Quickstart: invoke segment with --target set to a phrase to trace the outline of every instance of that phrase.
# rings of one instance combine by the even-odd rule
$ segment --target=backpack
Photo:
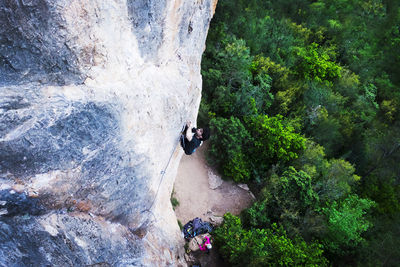
[[[193,221],[194,220],[190,221],[184,225],[182,231],[184,235],[184,238],[187,239],[193,238],[195,235],[194,236],[193,225]]]
[[[208,222],[203,222],[201,226],[202,227],[200,227],[196,230],[196,234],[199,235],[199,234],[212,233],[213,229],[212,225]]]
[[[213,229],[212,225],[208,222],[203,222],[201,218],[196,217],[196,218],[190,221],[186,224],[184,225],[183,230],[182,229],[185,239],[189,239],[201,234],[210,233],[214,230]]]
[[[200,227],[201,229],[202,223],[202,219],[197,217],[192,220],[193,222],[193,228],[194,232],[197,232]]]

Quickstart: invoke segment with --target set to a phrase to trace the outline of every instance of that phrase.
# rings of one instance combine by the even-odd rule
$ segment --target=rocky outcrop
[[[210,21],[215,8],[216,0],[181,1],[145,0],[109,1],[57,0],[6,0],[0,2],[0,87],[0,266],[184,266],[182,238],[170,202],[170,196],[177,168],[182,152],[178,145],[179,133],[185,121],[195,121],[201,96],[200,62]]]

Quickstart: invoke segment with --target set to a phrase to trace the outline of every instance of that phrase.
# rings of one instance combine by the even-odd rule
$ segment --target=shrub
[[[307,244],[301,237],[297,237],[292,240],[288,238],[284,229],[274,224],[268,229],[255,229],[247,230],[242,227],[241,219],[229,213],[224,215],[224,222],[220,227],[215,230],[215,240],[219,248],[220,254],[234,266],[323,266],[327,264],[326,260],[322,255],[323,251],[321,245],[317,243],[313,243]]]

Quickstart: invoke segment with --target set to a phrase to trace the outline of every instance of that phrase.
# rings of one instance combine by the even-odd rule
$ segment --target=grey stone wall
[[[178,145],[179,132],[186,120],[195,121],[201,95],[200,61],[208,28],[216,3],[210,0],[198,1],[113,1],[99,0],[93,1],[5,0],[0,2],[0,78],[0,266],[83,266],[97,264],[101,266],[184,266],[182,241],[177,223],[169,200],[177,168],[182,152]]]
[[[82,78],[78,67],[77,56],[71,48],[66,37],[66,31],[57,8],[51,1],[39,0],[23,0],[19,1],[3,0],[0,5],[0,25],[2,25],[0,32],[0,83],[17,83],[28,80],[42,80],[48,83],[64,84],[67,82],[80,81]]]

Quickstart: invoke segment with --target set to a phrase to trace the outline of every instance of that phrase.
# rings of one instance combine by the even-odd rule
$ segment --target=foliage
[[[174,209],[175,209],[175,207],[179,206],[180,203],[179,202],[175,197],[171,197],[171,203]]]
[[[277,95],[272,95],[269,99],[275,99],[277,103],[276,104],[278,107],[275,108],[278,112],[285,113],[289,110],[289,108],[298,96],[299,91],[300,87],[294,80],[294,73],[287,68],[283,66],[272,61],[269,57],[264,57],[259,55],[254,58],[251,66],[251,70],[254,76],[259,75],[268,75],[271,79],[271,91]],[[269,109],[265,109],[262,111],[266,111]]]
[[[313,117],[314,114],[310,114],[310,125],[308,128],[308,133],[313,136],[315,140],[325,148],[325,152],[331,157],[335,155],[343,146],[343,137],[340,131],[341,124],[339,120],[330,115],[325,107],[318,106],[310,112],[315,114],[315,117]]]
[[[265,198],[261,200],[254,202],[249,208],[244,210],[242,213],[244,224],[249,227],[261,228],[270,226],[271,225],[270,208],[270,202],[272,197],[269,193],[268,195],[264,196]]]
[[[291,234],[298,232],[298,228],[302,223],[302,218],[307,211],[317,208],[318,204],[318,196],[313,189],[311,182],[311,177],[303,171],[296,171],[293,167],[290,167],[279,177],[275,175],[271,177],[267,186],[269,190],[264,190],[264,196],[262,200],[255,203],[243,213],[244,219],[246,224],[252,227],[267,227],[272,222],[280,221]]]
[[[394,179],[390,179],[386,181],[377,177],[371,176],[368,177],[363,190],[364,195],[369,198],[374,200],[377,204],[376,210],[383,215],[388,216],[398,214],[400,211],[400,205],[399,200],[400,196],[399,196],[398,192],[400,192],[400,185],[397,184]]]
[[[223,175],[237,181],[250,183],[258,199],[243,215],[244,232],[254,232],[251,237],[258,238],[255,227],[260,231],[269,229],[275,222],[282,226],[292,242],[299,234],[308,241],[315,239],[324,241],[325,253],[333,265],[389,265],[398,259],[395,224],[399,222],[400,196],[399,175],[400,169],[400,79],[398,72],[400,68],[400,2],[392,0],[314,0],[265,0],[220,0],[212,22],[202,63],[203,95],[198,120],[205,124],[212,122],[215,134],[211,141],[211,162],[218,166]],[[235,255],[235,262],[244,262],[248,255],[243,251]],[[369,227],[372,220],[377,227]],[[343,219],[344,223],[336,223]]]
[[[210,125],[213,132],[211,138],[212,146],[209,151],[210,159],[211,164],[219,166],[224,176],[230,177],[236,181],[247,181],[250,177],[250,167],[244,150],[248,144],[249,134],[239,119],[232,117],[229,119],[218,117],[211,120]]]
[[[242,228],[241,219],[228,213],[224,215],[224,221],[223,225],[215,230],[215,240],[218,244],[221,255],[229,261],[232,266],[261,266],[272,265],[285,266],[290,265],[294,266],[299,265],[315,266],[326,265],[326,260],[322,255],[323,251],[321,245],[317,243],[306,244],[299,236],[292,240],[288,238],[283,228],[273,224],[269,229],[256,229],[246,230]]]
[[[325,238],[324,246],[329,250],[335,254],[342,254],[346,252],[345,248],[354,248],[360,244],[364,240],[361,235],[372,225],[365,217],[367,211],[374,205],[373,201],[366,199],[362,199],[355,195],[350,195],[344,200],[340,202],[335,201],[327,208],[322,209],[328,220],[328,232]]]
[[[400,221],[400,215],[398,212],[395,217],[390,219],[384,218],[374,219],[373,224],[375,226],[365,233],[365,239],[368,240],[367,245],[363,246],[359,252],[360,254],[360,266],[380,266],[383,262],[387,266],[397,266],[400,261],[400,250],[398,249],[400,246],[400,227],[399,229]]]
[[[273,97],[269,91],[271,80],[269,76],[265,74],[261,74],[253,76],[250,70],[252,59],[250,52],[244,41],[233,37],[227,37],[222,41],[223,47],[218,48],[212,52],[214,61],[204,64],[202,72],[204,79],[204,88],[206,95],[208,109],[222,117],[228,117],[232,116],[239,117],[249,115],[256,114],[258,110],[266,110],[271,105]]]
[[[311,177],[306,173],[302,171],[296,171],[293,167],[289,167],[283,174],[280,178],[279,187],[277,191],[277,195],[285,196],[284,203],[286,202],[288,204],[283,206],[296,204],[300,206],[295,209],[299,211],[304,211],[308,208],[314,206],[318,199],[317,195],[312,188],[311,181]]]
[[[248,130],[252,138],[252,145],[250,148],[250,154],[252,155],[252,159],[255,165],[259,165],[267,163],[274,164],[280,161],[288,161],[298,157],[297,153],[305,148],[305,138],[294,132],[294,129],[290,126],[285,127],[282,122],[283,118],[282,116],[269,117],[266,115],[259,115],[245,118],[246,127]]]
[[[173,190],[171,194],[170,200],[173,208],[174,209],[180,204],[178,200],[174,195],[175,195],[175,191]]]
[[[342,199],[352,193],[352,189],[361,179],[361,177],[355,174],[355,168],[351,163],[342,159],[327,159],[323,147],[312,141],[308,140],[306,144],[306,148],[299,158],[299,159],[294,162],[294,166],[308,173],[312,178],[313,187],[316,192],[323,203]]]
[[[262,173],[269,168],[270,164],[275,164],[281,161],[285,162],[297,157],[297,152],[302,150],[305,146],[305,138],[300,135],[295,133],[292,127],[283,125],[282,116],[271,117],[259,115],[257,116],[245,117],[245,125],[238,118],[232,117],[229,119],[218,117],[211,119],[210,124],[214,134],[211,136],[212,145],[209,152],[210,162],[219,167],[225,177],[229,177],[238,182],[245,182],[254,177],[253,173]]]
[[[314,181],[318,179],[324,169],[326,165],[326,160],[325,156],[326,156],[324,147],[323,147],[317,143],[307,139],[306,141],[305,148],[300,154],[298,159],[293,162],[293,166],[297,169],[302,170],[309,174]]]
[[[354,174],[355,169],[350,163],[342,159],[332,159],[324,162],[324,165],[321,171],[319,179],[316,182],[316,189],[322,201],[329,201],[338,200],[342,199],[351,193],[352,187],[356,182],[360,180],[360,177]]]
[[[323,82],[328,85],[332,84],[332,82],[336,77],[340,77],[341,67],[331,60],[331,57],[327,51],[321,51],[318,44],[314,43],[307,47],[295,47],[296,54],[299,58],[299,60],[296,68],[296,72],[301,75],[307,80],[314,80],[318,82]]]

